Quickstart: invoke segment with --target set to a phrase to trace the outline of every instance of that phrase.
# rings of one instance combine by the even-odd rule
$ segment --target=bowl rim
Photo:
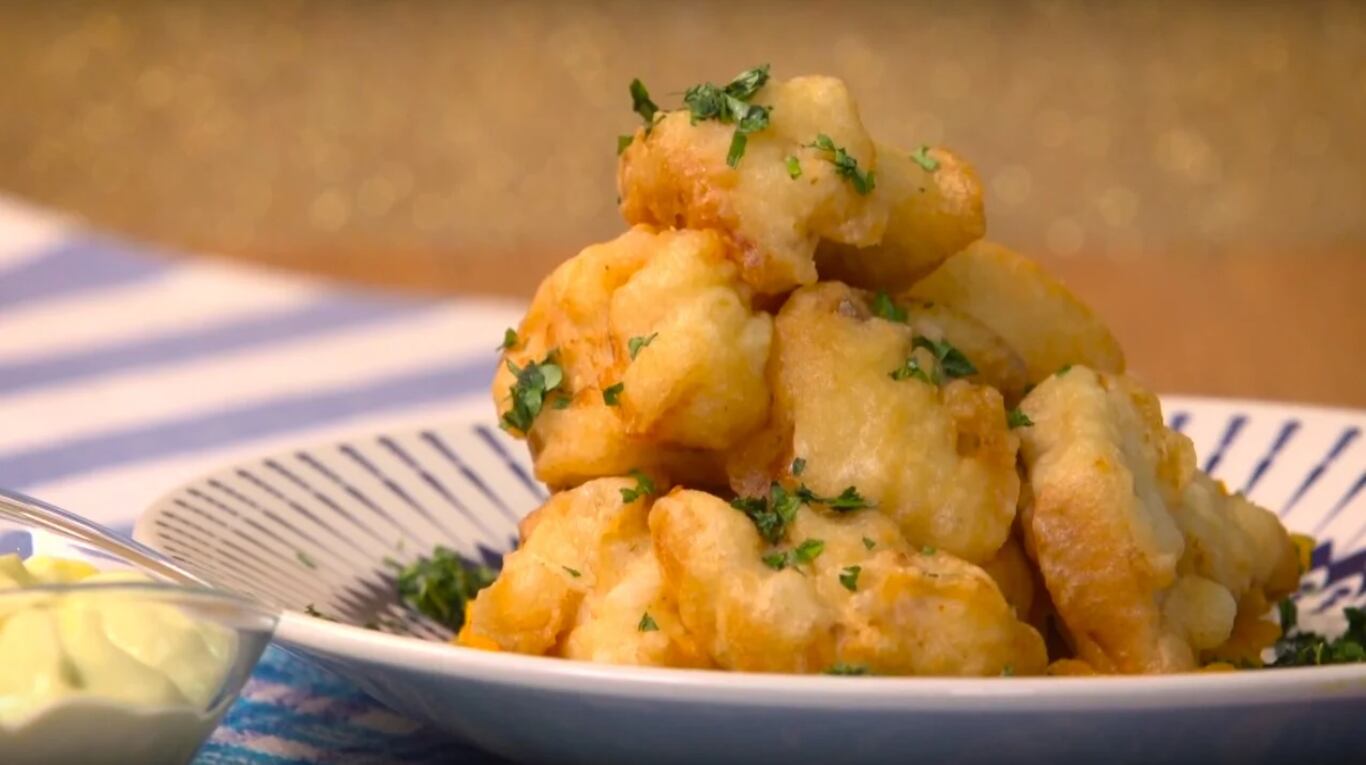
[[[134,537],[124,537],[82,516],[25,494],[0,487],[0,522],[32,532],[36,531],[56,535],[70,542],[94,549],[161,581],[179,582],[187,586],[216,589],[208,581]]]
[[[272,628],[277,627],[283,614],[282,610],[243,595],[227,590],[195,585],[189,585],[163,581],[102,581],[93,583],[79,582],[48,583],[12,588],[0,588],[0,606],[8,599],[21,599],[38,595],[60,596],[65,595],[99,596],[120,593],[145,595],[150,600],[214,601],[231,607],[240,612],[249,612],[257,616],[269,618]]]

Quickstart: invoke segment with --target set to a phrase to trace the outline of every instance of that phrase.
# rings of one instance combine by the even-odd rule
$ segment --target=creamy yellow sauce
[[[124,706],[132,710],[204,711],[212,704],[237,651],[236,634],[219,626],[194,619],[179,608],[135,592],[13,592],[38,585],[74,583],[139,583],[153,581],[136,572],[100,572],[88,563],[38,556],[22,561],[15,555],[0,555],[0,699],[0,734],[15,730],[66,703]]]

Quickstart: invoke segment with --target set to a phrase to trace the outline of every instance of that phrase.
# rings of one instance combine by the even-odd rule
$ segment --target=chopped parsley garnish
[[[731,146],[731,153],[728,157],[728,163],[731,167],[735,167],[744,152],[744,146],[747,140],[746,136],[750,134],[760,132],[768,127],[770,119],[769,107],[758,105],[749,105],[743,115],[738,119],[735,136]],[[737,151],[736,139],[739,139],[739,146]]]
[[[650,345],[658,335],[657,331],[647,336],[641,336],[631,337],[628,341],[628,347],[629,357],[632,361],[635,360],[640,350]]]
[[[835,511],[844,512],[873,507],[873,504],[861,496],[855,487],[851,486],[847,487],[838,495],[834,497],[821,497],[804,485],[797,490],[797,496],[804,502],[810,504],[822,504]]]
[[[496,579],[497,572],[485,566],[469,564],[445,546],[437,546],[430,557],[421,557],[402,570],[397,577],[397,589],[401,600],[410,607],[453,630],[458,630],[463,624],[466,603]]]
[[[1015,408],[1007,411],[1007,423],[1009,428],[1029,427],[1035,424],[1020,408]]]
[[[690,87],[684,94],[684,105],[688,108],[692,125],[704,120],[715,120],[725,123],[733,123],[744,117],[748,111],[748,104],[737,98],[727,96],[722,88],[708,82]]]
[[[872,539],[866,536],[862,538],[863,544],[867,550],[872,550],[876,546],[876,542]]]
[[[770,486],[769,496],[737,497],[730,502],[731,506],[744,513],[753,522],[761,537],[770,544],[778,544],[784,537],[787,527],[792,523],[801,504],[823,504],[839,513],[873,506],[851,486],[835,497],[821,497],[803,484],[793,493],[774,480]],[[798,472],[796,463],[794,462],[794,472]]]
[[[619,156],[630,146],[633,141],[633,135],[619,135],[617,139],[617,155]]]
[[[562,566],[563,569],[574,578],[581,578],[581,572],[574,568],[567,566]]]
[[[869,675],[871,670],[865,665],[848,664],[840,662],[833,665],[824,672],[828,675],[855,676]]]
[[[806,539],[797,546],[792,555],[795,563],[809,563],[822,554],[825,546],[824,540],[812,539]]]
[[[761,537],[770,544],[777,544],[784,536],[787,525],[793,521],[800,503],[798,498],[788,493],[782,485],[775,481],[771,484],[769,497],[738,497],[731,501],[731,506],[745,514],[755,526]]]
[[[715,120],[724,124],[736,124],[727,156],[727,165],[735,168],[744,154],[748,135],[766,129],[769,124],[769,107],[748,103],[769,79],[769,66],[765,64],[741,73],[723,88],[709,82],[693,86],[686,91],[683,100],[690,113],[690,119],[693,124],[705,120]]]
[[[690,111],[690,118],[693,123],[711,119],[727,123],[738,123],[749,114],[749,100],[766,84],[769,78],[769,65],[765,64],[741,73],[723,88],[708,82],[690,87],[684,94],[684,103]]]
[[[790,155],[785,159],[786,168],[790,178],[795,180],[801,177],[802,171],[799,159],[795,155]]]
[[[618,406],[620,401],[620,396],[624,389],[624,383],[619,382],[602,390],[603,402],[608,406]]]
[[[1298,629],[1297,608],[1293,601],[1286,599],[1278,604],[1283,634],[1274,647],[1275,659],[1269,666],[1274,668],[1285,667],[1312,666],[1366,662],[1366,609],[1350,607],[1345,608],[1343,612],[1348,624],[1346,631],[1336,639],[1330,639],[1318,633],[1306,632]]]
[[[965,355],[947,340],[933,341],[919,335],[913,342],[913,347],[925,348],[933,353],[943,374],[950,378],[966,377],[977,373],[977,369]]]
[[[932,384],[930,376],[921,368],[917,360],[913,357],[908,357],[902,366],[890,372],[889,375],[891,379],[899,381],[910,378],[914,378],[928,384]]]
[[[928,376],[915,357],[908,357],[903,366],[889,373],[893,380],[902,380],[913,377],[922,381],[938,384],[945,378],[953,378],[966,377],[977,373],[977,369],[963,353],[946,340],[933,341],[923,336],[916,336],[912,344],[913,348],[922,348],[928,350],[934,357],[937,362],[933,371]]]
[[[563,370],[554,360],[555,352],[551,351],[543,361],[530,363],[524,368],[520,368],[509,360],[506,367],[516,376],[516,381],[509,391],[512,407],[503,415],[502,424],[505,428],[520,430],[524,433],[529,431],[535,419],[541,411],[547,394],[560,386],[563,381]]]
[[[795,476],[799,476],[804,472],[806,465],[806,460],[803,458],[795,458],[791,465],[791,473]]]
[[[725,88],[726,94],[745,101],[750,99],[768,82],[770,65],[765,64],[745,71],[736,76]]]
[[[1067,374],[1073,366],[1072,364],[1066,364],[1057,370],[1055,374],[1056,377],[1061,377]]]
[[[554,397],[551,402],[552,409],[561,410],[568,408],[571,403],[571,399],[569,396],[561,394]]]
[[[519,337],[517,331],[512,328],[506,328],[502,343],[499,347],[499,350],[509,350],[515,348],[519,342]]]
[[[772,511],[777,514],[784,524],[789,524],[795,519],[796,513],[801,501],[798,497],[791,495],[778,482],[773,482],[770,487],[770,498]]]
[[[921,549],[921,554],[928,556],[932,556],[936,554],[937,550],[934,546],[928,545],[924,545]]]
[[[940,165],[939,161],[930,155],[928,146],[923,145],[912,153],[910,158],[918,165],[926,171],[931,173],[939,169]]]
[[[761,561],[769,567],[780,571],[789,566],[794,567],[801,564],[808,564],[821,555],[826,545],[823,540],[809,538],[800,543],[797,547],[789,551],[779,551],[763,556]]]
[[[634,469],[628,474],[635,479],[636,483],[635,487],[620,489],[621,495],[625,503],[631,503],[643,496],[655,494],[656,488],[652,480],[648,475],[637,469]]]
[[[307,554],[301,551],[296,551],[296,556],[300,564],[310,569],[316,569],[317,565]]]
[[[907,314],[905,310],[896,305],[886,291],[878,291],[874,297],[871,306],[875,315],[886,320],[903,323],[907,322]]]
[[[1008,663],[1002,669],[1000,676],[1005,677],[1013,677],[1015,673],[1013,665]]]
[[[727,165],[733,168],[737,166],[745,151],[749,134],[761,131],[769,126],[769,114],[768,107],[756,105],[750,105],[744,115],[738,122],[727,155]]]
[[[862,567],[855,565],[844,567],[839,575],[839,580],[842,586],[852,592],[856,591],[859,575]]]
[[[639,632],[649,632],[658,631],[659,628],[656,622],[647,611],[642,615],[637,628]]]
[[[745,151],[747,144],[747,135],[737,128],[732,137],[732,141],[728,150],[727,157],[727,165],[733,168],[737,166]]]
[[[793,493],[774,480],[770,486],[769,496],[737,497],[730,502],[731,506],[747,515],[754,524],[761,536],[770,544],[777,544],[783,539],[788,525],[793,521],[801,504],[822,504],[840,513],[875,506],[863,498],[853,486],[847,487],[836,497],[822,497],[803,484]],[[792,465],[794,474],[799,474],[805,469],[805,461],[799,458]]]
[[[640,115],[648,128],[653,126],[655,117],[660,110],[658,106],[652,101],[646,88],[638,78],[631,81],[630,88],[633,106],[633,111]]]
[[[837,174],[849,180],[856,192],[862,195],[868,195],[876,186],[875,172],[871,170],[864,172],[859,169],[857,160],[853,157],[842,147],[836,145],[828,135],[822,133],[817,135],[815,141],[807,146],[830,153],[829,161],[835,166]]]

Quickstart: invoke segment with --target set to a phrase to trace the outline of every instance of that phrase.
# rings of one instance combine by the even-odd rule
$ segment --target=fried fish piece
[[[1027,366],[1030,382],[1037,383],[1067,365],[1085,365],[1102,372],[1123,373],[1125,366],[1123,352],[1114,336],[1094,312],[1036,263],[1000,245],[981,240],[954,255],[910,289],[910,296],[950,307],[967,314],[996,332],[1019,353]]]
[[[538,478],[555,488],[571,487],[591,478],[624,474],[635,468],[656,470],[675,480],[703,486],[724,484],[720,453],[765,422],[769,400],[765,372],[772,331],[772,317],[753,307],[752,290],[739,280],[722,236],[712,231],[659,231],[640,225],[615,240],[590,247],[557,268],[541,285],[518,332],[518,344],[508,351],[493,383],[493,394],[504,422],[517,401],[519,371],[549,358],[562,372],[563,380],[547,393],[526,434],[512,423],[511,432],[528,437]]]
[[[914,153],[878,143],[876,147],[878,163],[877,194],[886,196],[891,207],[885,233],[877,245],[862,247],[823,241],[817,249],[816,264],[821,278],[837,280],[870,290],[903,291],[935,269],[942,261],[984,236],[986,228],[982,186],[974,167],[947,148],[922,148]]]
[[[735,126],[714,120],[694,120],[687,109],[667,113],[648,130],[640,128],[620,156],[618,174],[621,213],[627,222],[723,231],[733,241],[742,279],[763,294],[780,294],[818,279],[813,255],[820,240],[865,247],[881,242],[890,209],[885,196],[877,193],[878,167],[875,148],[862,123],[853,97],[839,79],[814,76],[768,82],[753,95],[749,103],[771,107],[768,127],[749,135],[743,155],[733,167],[727,162]],[[833,160],[841,156],[854,163],[858,175],[842,174]],[[872,173],[871,189],[861,186],[863,173]],[[830,142],[827,150],[816,145],[823,135]]]
[[[967,373],[960,363],[938,360],[926,336],[915,337],[910,325],[873,316],[865,294],[838,283],[824,283],[798,290],[787,300],[775,323],[774,347],[768,368],[774,407],[767,426],[730,454],[728,465],[733,490],[744,495],[763,494],[772,480],[786,480],[794,458],[805,460],[800,480],[821,496],[835,496],[851,485],[895,521],[912,545],[932,545],[975,563],[989,560],[1004,543],[1014,518],[1019,485],[1015,462],[1018,441],[1008,427],[1002,394],[988,386],[952,375]]]
[[[840,665],[885,675],[958,675],[1039,674],[1047,664],[1042,640],[1032,628],[1018,621],[994,582],[984,571],[943,551],[911,549],[889,518],[866,509],[836,516],[801,507],[778,548],[768,545],[747,516],[713,495],[678,489],[657,502],[649,518],[651,533],[668,588],[675,594],[682,623],[721,669],[815,674]]]
[[[1243,495],[1230,493],[1224,485],[1201,471],[1196,471],[1185,489],[1179,509],[1174,518],[1186,542],[1185,554],[1178,567],[1182,571],[1196,574],[1217,582],[1236,594],[1258,591],[1268,600],[1273,601],[1294,591],[1298,585],[1299,573],[1298,552],[1290,537],[1274,513],[1253,503]]]
[[[1223,495],[1212,480],[1196,471],[1190,439],[1165,427],[1157,398],[1126,377],[1076,367],[1043,381],[1019,406],[1034,424],[1021,429],[1021,451],[1033,498],[1021,515],[1043,580],[1079,658],[1100,672],[1143,673],[1186,671],[1198,666],[1201,653],[1218,647],[1231,637],[1239,604],[1250,591],[1279,592],[1294,578],[1295,550],[1275,517],[1243,500]]]
[[[1174,516],[1186,542],[1185,551],[1177,570],[1214,581],[1226,588],[1237,602],[1237,610],[1232,632],[1223,643],[1202,652],[1201,661],[1223,660],[1260,666],[1262,650],[1271,646],[1281,634],[1278,624],[1267,619],[1270,604],[1292,593],[1298,586],[1300,571],[1297,549],[1274,513],[1251,502],[1243,495],[1230,493],[1222,483],[1198,471],[1184,491],[1181,506]]]
[[[556,495],[523,520],[521,545],[505,557],[501,575],[469,605],[466,622],[457,639],[459,645],[533,655],[548,655],[606,663],[674,667],[704,667],[710,665],[678,618],[676,606],[664,590],[660,568],[652,548],[646,519],[651,495],[627,503],[621,492],[637,486],[632,479],[602,478]]]

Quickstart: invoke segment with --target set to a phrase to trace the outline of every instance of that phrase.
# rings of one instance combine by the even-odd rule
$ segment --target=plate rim
[[[988,677],[854,677],[632,666],[487,651],[336,624],[291,611],[284,613],[275,638],[291,650],[345,660],[361,657],[369,663],[490,684],[605,697],[648,697],[679,702],[742,704],[802,708],[916,709],[994,711],[1019,711],[1022,704],[1031,710],[1172,708],[1174,695],[1182,705],[1323,702],[1346,698],[1366,698],[1366,664],[1272,669],[1264,671],[1194,672],[1160,675]]]

